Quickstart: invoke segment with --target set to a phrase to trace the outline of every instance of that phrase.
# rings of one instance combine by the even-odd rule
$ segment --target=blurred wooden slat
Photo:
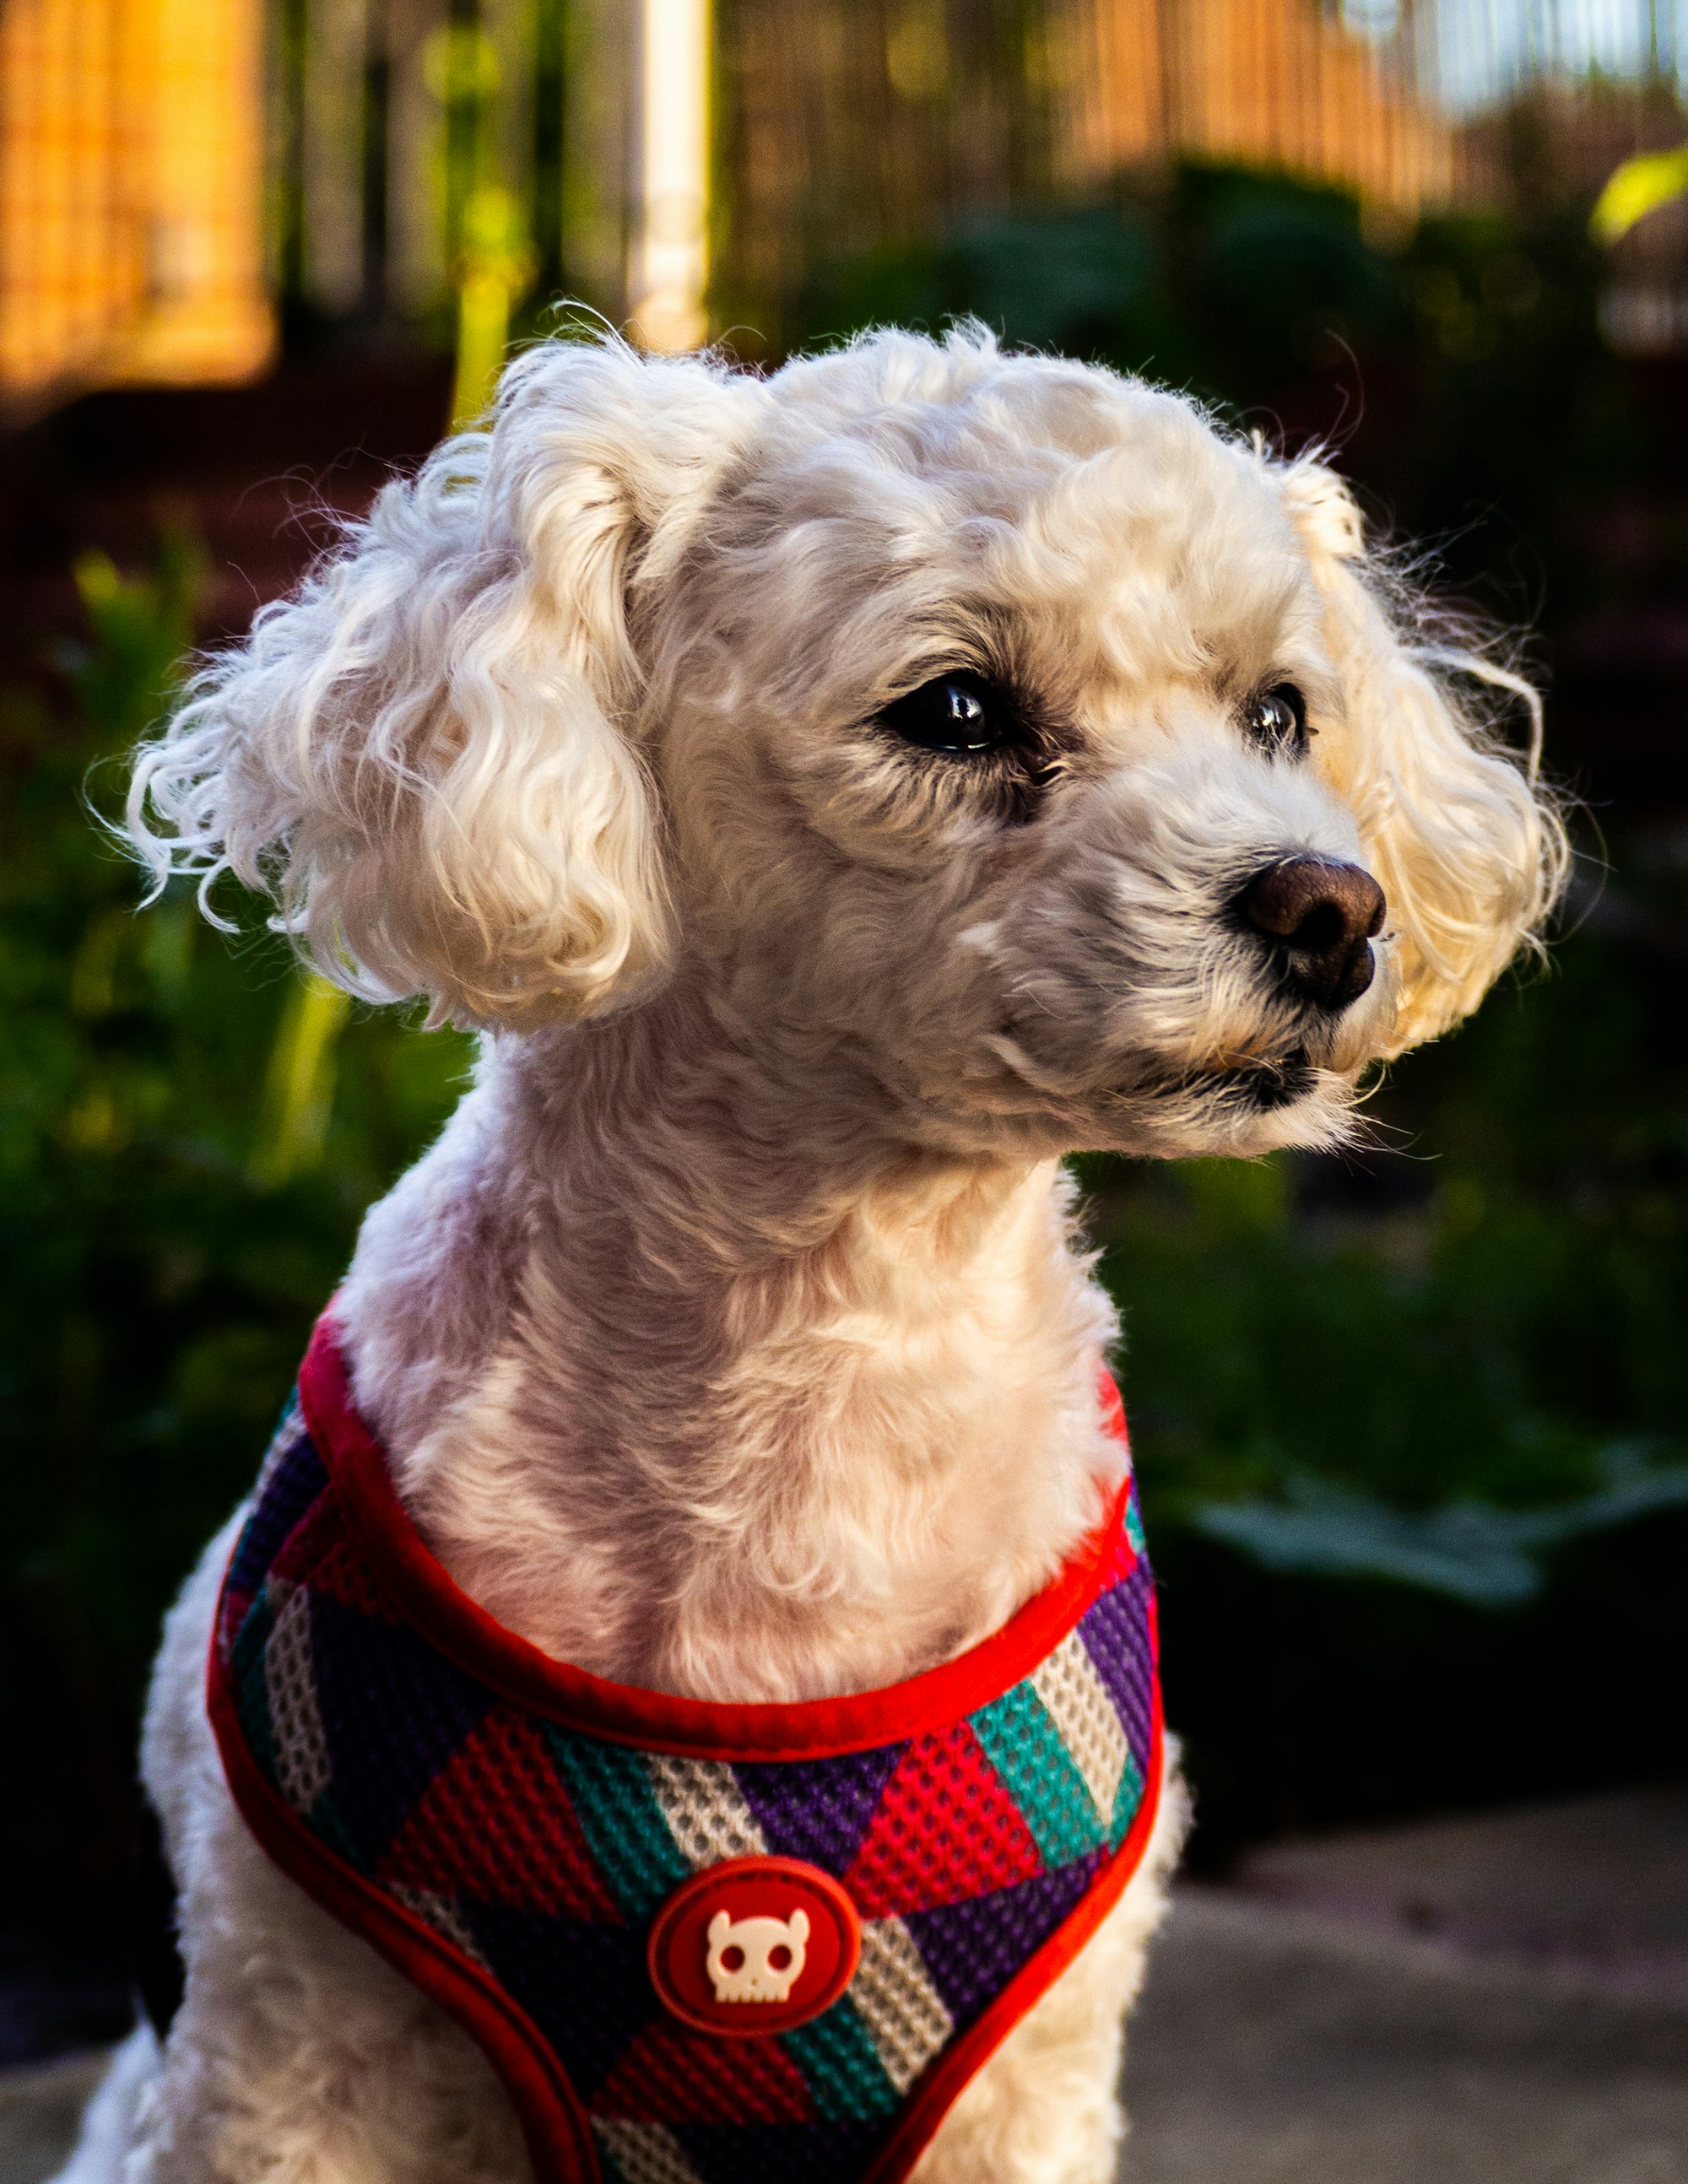
[[[0,12],[0,402],[15,414],[92,385],[236,383],[263,370],[273,348],[272,315],[265,295],[261,0],[11,0]]]
[[[639,226],[655,168],[642,149],[640,22],[655,0],[0,0],[0,402],[17,414],[85,386],[240,380],[262,369],[273,346],[268,287],[318,317],[393,316],[441,332],[465,265],[458,229],[469,194],[485,186],[531,206],[535,265],[548,284],[622,322],[651,291],[654,241]],[[1538,0],[1403,0],[1388,36],[1361,36],[1335,0],[715,0],[707,256],[716,324],[748,353],[775,353],[805,316],[804,290],[820,265],[905,246],[986,209],[1100,193],[1185,158],[1276,170],[1353,192],[1386,228],[1493,187],[1502,126],[1449,107],[1521,86],[1578,171],[1604,147],[1604,107],[1677,126],[1680,111],[1663,75],[1619,103],[1559,77],[1565,26]],[[471,116],[442,55],[466,37],[488,64]],[[1646,0],[1613,0],[1613,19],[1641,24]],[[266,151],[263,49],[268,35],[271,75]],[[662,339],[697,330],[688,305]]]
[[[817,259],[895,245],[979,206],[1106,187],[1117,176],[1186,157],[1271,169],[1343,187],[1396,220],[1448,202],[1462,187],[1459,131],[1414,88],[1409,69],[1313,0],[813,0],[798,12],[785,0],[720,0],[720,81],[724,88],[725,287],[735,309],[773,319]],[[1411,45],[1405,32],[1393,45],[1403,64]]]
[[[1310,0],[1069,0],[1069,33],[1083,58],[1069,73],[1071,93],[1064,122],[1063,175],[1072,182],[1100,182],[1123,166],[1184,155],[1275,169],[1351,189],[1376,205],[1405,215],[1450,200],[1461,185],[1457,133],[1450,120],[1421,98],[1405,70],[1393,71],[1383,51]]]

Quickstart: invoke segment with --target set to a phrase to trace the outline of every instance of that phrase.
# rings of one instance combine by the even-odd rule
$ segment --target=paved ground
[[[1166,1931],[1129,2041],[1125,2084],[1134,2129],[1124,2170],[1128,2184],[1688,2184],[1688,2006],[1607,1992],[1567,1976],[1354,1927],[1236,1896],[1189,1893]]]
[[[1128,2184],[1688,2184],[1688,1790],[1670,1789],[1275,1846],[1250,1857],[1225,1892],[1186,1890],[1165,1934],[1129,2042],[1126,2087],[1135,2127],[1125,2170]]]
[[[1586,1798],[1539,1808],[1277,1845],[1252,1854],[1235,1879],[1240,1888],[1260,1901],[1312,1911],[1384,1932],[1435,1937],[1468,1950],[1558,1968],[1603,1986],[1688,2004],[1688,1786]]]
[[[71,2147],[81,2109],[103,2068],[103,2058],[81,2056],[0,2075],[0,2184],[38,2184],[54,2172]]]
[[[1184,1891],[1162,1942],[1129,2042],[1126,2092],[1134,2124],[1124,2184],[1688,2184],[1688,1792],[1671,1791],[1274,1847],[1250,1859],[1229,1889]],[[62,2156],[97,2064],[75,2060],[0,2081],[0,2184],[42,2184]]]

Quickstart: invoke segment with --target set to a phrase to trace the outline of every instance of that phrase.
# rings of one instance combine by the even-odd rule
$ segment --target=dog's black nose
[[[1368,989],[1375,970],[1369,940],[1381,930],[1386,910],[1384,892],[1371,875],[1355,864],[1305,855],[1283,860],[1256,874],[1240,897],[1240,909],[1247,924],[1274,943],[1290,980],[1323,1008],[1334,1012],[1344,1009]]]

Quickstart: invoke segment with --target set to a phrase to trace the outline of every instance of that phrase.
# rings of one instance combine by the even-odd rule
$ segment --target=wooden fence
[[[259,0],[6,0],[0,7],[0,405],[15,415],[87,383],[237,380],[263,369],[274,343],[265,251],[262,14]]]
[[[67,387],[126,379],[234,378],[261,369],[272,349],[270,294],[293,314],[420,325],[449,340],[465,283],[478,276],[535,300],[569,292],[620,320],[660,278],[694,279],[707,248],[717,321],[747,319],[777,344],[783,315],[818,259],[897,243],[978,206],[1089,192],[1181,155],[1270,167],[1344,186],[1396,221],[1484,187],[1484,144],[1468,111],[1575,63],[1569,0],[715,0],[709,84],[671,108],[696,141],[680,164],[699,161],[707,88],[712,193],[705,232],[655,156],[650,38],[699,14],[695,0],[0,0],[0,398],[37,402]],[[1601,16],[1614,66],[1674,81],[1677,0],[1610,0]],[[698,330],[681,308],[662,338]]]
[[[1373,203],[1407,216],[1456,196],[1462,181],[1458,134],[1450,118],[1422,96],[1398,38],[1384,43],[1359,35],[1313,6],[1286,6],[1274,0],[1084,0],[1072,53],[1064,167],[1085,181],[1179,153],[1281,170],[1340,184]]]

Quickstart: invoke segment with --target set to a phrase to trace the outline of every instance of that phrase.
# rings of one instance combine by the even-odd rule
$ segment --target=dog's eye
[[[1245,724],[1251,736],[1268,751],[1301,755],[1306,751],[1310,736],[1305,699],[1295,685],[1284,682],[1254,696],[1245,708]]]
[[[925,749],[968,755],[994,753],[1017,739],[1020,727],[1010,699],[983,677],[967,671],[954,671],[937,677],[884,706],[877,719],[905,740]]]

